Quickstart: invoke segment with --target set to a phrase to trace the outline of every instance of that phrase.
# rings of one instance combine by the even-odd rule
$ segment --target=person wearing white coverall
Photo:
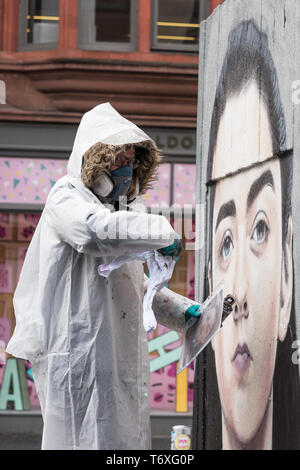
[[[67,175],[59,179],[49,193],[42,215],[28,250],[14,297],[16,327],[7,347],[8,354],[31,361],[43,418],[42,449],[150,449],[149,395],[150,379],[147,337],[143,327],[144,271],[142,261],[128,262],[105,279],[96,272],[101,263],[109,263],[115,256],[159,249],[170,246],[174,241],[175,234],[166,217],[135,211],[139,191],[137,183],[133,200],[128,202],[127,210],[115,210],[113,205],[103,203],[107,199],[97,196],[97,191],[82,182],[83,155],[96,144],[119,147],[125,144],[145,144],[151,152],[156,145],[142,130],[124,118],[107,102],[84,114],[79,125],[67,169]],[[158,322],[181,333],[185,331],[185,312],[188,307],[197,303],[163,288],[154,298],[153,309]]]

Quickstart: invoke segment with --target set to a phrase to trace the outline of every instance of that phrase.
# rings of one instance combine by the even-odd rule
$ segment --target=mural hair
[[[270,125],[273,155],[281,154],[286,151],[286,130],[284,113],[281,101],[277,74],[268,44],[267,35],[259,31],[253,19],[239,23],[231,32],[228,39],[228,46],[216,92],[210,130],[209,148],[207,172],[207,181],[211,178],[213,159],[219,127],[228,99],[240,93],[252,81],[256,82],[261,97],[266,107]],[[288,221],[291,211],[292,174],[293,170],[291,156],[285,157],[281,155],[280,162],[282,189],[282,244],[286,240]]]

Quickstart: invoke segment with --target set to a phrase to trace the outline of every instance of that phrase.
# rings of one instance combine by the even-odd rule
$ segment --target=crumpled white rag
[[[146,332],[151,332],[156,328],[157,324],[152,307],[153,298],[158,291],[171,279],[176,261],[171,257],[164,256],[156,250],[145,252],[119,256],[113,259],[113,261],[108,264],[99,265],[98,272],[101,276],[107,277],[112,271],[121,267],[124,263],[135,260],[140,260],[147,263],[149,274],[149,278],[147,290],[143,302],[143,324]]]

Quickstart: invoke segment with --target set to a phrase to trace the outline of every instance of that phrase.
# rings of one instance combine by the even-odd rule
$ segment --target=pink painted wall
[[[195,189],[196,181],[196,166],[193,164],[175,164],[174,167],[173,192],[173,203],[179,204],[182,206],[185,204],[191,204],[195,207],[195,201],[196,187]]]
[[[151,373],[150,378],[150,405],[151,409],[176,411],[176,361],[163,368]],[[191,411],[193,404],[193,392],[194,370],[193,362],[188,368],[188,407]],[[148,333],[148,341],[163,334],[169,331],[169,329],[159,324],[158,325],[154,333]],[[172,350],[182,345],[182,340],[178,340],[169,346],[169,350],[165,347],[166,351]],[[153,358],[150,354],[150,360]]]
[[[0,203],[14,203],[41,204],[45,203],[48,192],[59,178],[65,175],[67,171],[67,160],[53,159],[8,158],[0,157]],[[173,188],[174,202],[181,205],[195,203],[195,164],[174,164],[174,179]],[[145,202],[148,208],[153,204],[158,204],[163,207],[170,206],[171,164],[165,163],[160,165],[158,172],[158,179],[154,184],[153,188],[144,196]]]
[[[158,170],[158,177],[157,181],[153,184],[153,189],[149,190],[147,194],[144,196],[145,202],[147,207],[149,207],[153,204],[158,204],[163,207],[168,207],[170,204],[170,187],[171,169],[171,165],[166,163],[167,164],[161,164]]]
[[[0,157],[0,202],[40,204],[45,203],[48,192],[58,179],[66,173],[67,160],[16,158],[8,158]]]

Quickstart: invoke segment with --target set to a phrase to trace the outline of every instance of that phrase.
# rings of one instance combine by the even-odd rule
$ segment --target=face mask
[[[102,202],[107,202],[111,203],[119,200],[119,198],[126,195],[132,184],[133,168],[129,166],[124,166],[110,172],[109,176],[104,173],[101,178],[99,183],[92,188],[94,193],[99,197]]]
[[[133,169],[131,166],[127,165],[128,166],[123,166],[117,169],[110,172],[110,176],[114,184],[114,188],[109,195],[109,200],[114,202],[119,200],[119,198],[126,195],[132,185]]]

